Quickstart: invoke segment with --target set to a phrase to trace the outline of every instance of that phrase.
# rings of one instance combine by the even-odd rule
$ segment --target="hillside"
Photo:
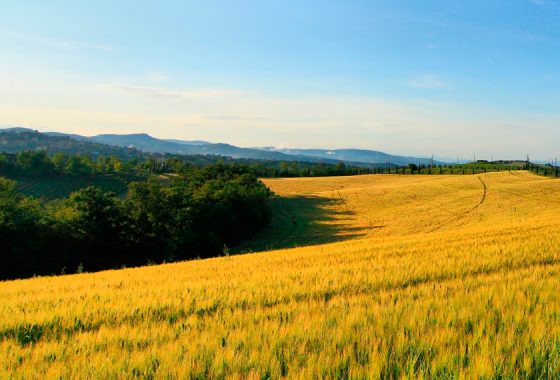
[[[271,228],[245,247],[257,249],[267,239],[272,247],[284,247],[293,242],[304,247],[133,269],[0,283],[0,354],[4,359],[0,377],[94,377],[253,378],[302,377],[356,378],[373,377],[518,377],[543,378],[560,372],[560,297],[557,288],[560,271],[560,190],[559,181],[522,172],[507,172],[466,176],[369,176],[265,181],[281,198],[284,214],[278,214]]]
[[[210,142],[201,140],[183,140],[171,139],[167,139],[163,141],[165,141],[177,143],[185,145],[204,145],[211,144]]]
[[[142,153],[136,150],[102,144],[90,141],[86,139],[78,139],[71,136],[61,135],[49,135],[21,128],[14,128],[6,130],[0,130],[0,153],[14,153],[32,150],[43,150],[52,153],[62,152],[68,154],[77,154],[86,155],[94,157],[101,156],[114,156],[124,160],[140,156]]]
[[[304,151],[297,153],[290,152],[288,153],[256,148],[242,148],[230,144],[220,143],[211,143],[199,141],[166,140],[158,139],[144,133],[136,134],[119,135],[111,134],[86,137],[89,141],[123,147],[134,147],[146,152],[157,153],[165,153],[187,155],[213,155],[229,157],[236,159],[243,159],[310,162],[316,163],[323,162],[329,164],[335,164],[342,161],[357,166],[373,166],[367,164],[385,164],[387,161],[376,161],[371,158],[364,160],[353,160],[349,154],[346,158],[342,157],[338,158],[318,155],[308,154]],[[403,158],[402,162],[417,162],[417,160],[410,158]]]
[[[133,148],[150,153],[162,153],[185,155],[211,155],[229,157],[236,159],[270,160],[279,161],[297,161],[335,164],[341,161],[336,159],[314,157],[303,155],[294,155],[277,152],[248,148],[241,148],[229,144],[217,143],[210,143],[202,141],[164,140],[155,138],[145,133],[131,134],[104,134],[87,137],[73,134],[63,134],[55,132],[47,132],[46,135],[57,137],[64,136],[74,140],[91,142],[115,147],[128,148]],[[16,128],[19,133],[29,131],[23,128]],[[363,166],[369,166],[362,163],[351,163]]]
[[[429,164],[437,165],[444,164],[446,163],[435,160],[433,161],[429,158],[423,158],[399,156],[389,154],[377,151],[361,149],[336,149],[332,150],[318,149],[281,149],[277,150],[273,149],[273,151],[278,151],[289,155],[313,157],[327,159],[334,159],[344,161],[348,161],[370,163],[390,163],[396,165],[407,165],[412,163],[419,165],[431,165]]]
[[[105,191],[114,193],[120,196],[124,196],[127,191],[129,183],[139,179],[133,176],[121,175],[78,176],[24,176],[4,175],[0,177],[8,178],[16,181],[18,191],[25,195],[47,200],[61,199],[67,197],[72,193],[88,186],[94,186]]]
[[[157,139],[143,133],[137,134],[120,135],[112,134],[105,134],[88,137],[89,140],[100,143],[114,146],[127,147],[133,146],[137,149],[147,152],[158,153],[187,154],[191,154],[192,150],[191,145]]]
[[[422,158],[398,156],[370,150],[350,149],[333,150],[315,149],[286,149],[264,148],[243,148],[223,143],[211,143],[204,141],[188,141],[173,139],[157,139],[145,133],[129,134],[104,134],[93,136],[85,136],[55,132],[41,133],[43,141],[48,136],[60,139],[65,137],[82,144],[95,143],[114,147],[133,148],[150,153],[189,155],[212,155],[243,159],[285,161],[293,161],[319,163],[336,164],[340,162],[360,167],[369,167],[407,165],[411,163],[426,165],[431,163],[430,158]],[[19,127],[14,128],[0,129],[0,133],[7,132],[14,134],[39,133],[30,129]],[[31,144],[28,149],[37,149],[37,144]],[[443,162],[433,161],[434,165],[444,164]]]
[[[255,154],[243,153],[242,149],[222,144],[203,145],[171,142],[155,139],[147,134],[127,135],[102,135],[90,137],[54,132],[43,133],[20,127],[0,129],[0,153],[12,154],[25,151],[44,151],[51,155],[60,152],[72,155],[77,154],[94,158],[101,156],[114,156],[124,161],[136,158],[156,157],[161,158],[179,155],[181,160],[196,166],[203,166],[215,163],[219,161],[231,162],[236,159],[241,164],[252,164],[267,160],[266,165],[279,168],[282,162],[296,162],[293,156],[284,155],[279,153],[262,153],[257,150]],[[298,162],[298,166],[308,166],[313,163],[321,163],[329,160],[312,159],[305,162]],[[377,165],[357,164],[361,167],[374,167]],[[330,164],[340,162],[331,159]]]
[[[376,151],[361,149],[345,149],[335,150],[313,149],[286,149],[264,148],[242,148],[222,143],[211,143],[203,141],[161,140],[144,133],[139,134],[119,135],[98,135],[87,138],[92,141],[119,146],[128,146],[132,145],[139,149],[149,152],[184,154],[210,154],[226,156],[234,158],[241,158],[275,160],[336,163],[342,161],[356,165],[360,163],[365,164],[382,164],[391,163],[395,165],[422,164],[426,165],[430,163],[430,158],[422,158],[398,156]],[[438,165],[444,163],[436,161],[432,164]]]

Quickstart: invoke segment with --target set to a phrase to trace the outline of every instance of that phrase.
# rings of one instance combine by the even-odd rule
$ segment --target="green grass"
[[[17,185],[17,190],[25,195],[48,200],[60,199],[69,196],[71,193],[91,185],[95,186],[105,191],[113,192],[120,196],[124,196],[127,191],[129,183],[138,179],[134,177],[121,175],[98,175],[94,176],[50,176],[46,177],[14,176],[6,177],[16,181]]]

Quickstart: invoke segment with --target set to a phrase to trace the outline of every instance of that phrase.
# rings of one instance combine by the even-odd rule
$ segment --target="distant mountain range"
[[[156,153],[165,153],[185,155],[215,155],[236,158],[267,160],[335,163],[342,162],[358,166],[372,166],[387,165],[392,166],[413,164],[430,164],[431,158],[423,158],[392,155],[378,151],[361,149],[339,149],[335,150],[317,149],[279,149],[270,147],[256,148],[244,148],[222,143],[212,143],[204,141],[189,141],[173,139],[166,140],[155,138],[145,133],[131,134],[104,134],[93,136],[85,136],[55,132],[46,132],[40,134],[53,137],[64,137],[83,142],[88,142],[113,146],[131,148],[145,152]],[[0,129],[0,132],[37,132],[31,129],[19,127]],[[444,164],[443,162],[433,161],[434,165]]]
[[[204,145],[211,144],[210,142],[199,140],[187,141],[183,140],[169,139],[165,139],[164,141],[172,142],[180,144],[189,145]]]
[[[261,148],[265,150],[279,152],[290,155],[310,157],[343,161],[386,164],[405,165],[411,163],[428,165],[432,160],[429,158],[422,158],[392,155],[382,152],[372,150],[358,149],[337,149],[333,150],[319,149],[289,149]],[[436,165],[443,164],[445,163],[434,160],[432,164]]]

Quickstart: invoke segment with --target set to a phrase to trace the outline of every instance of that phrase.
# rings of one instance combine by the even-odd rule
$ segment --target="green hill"
[[[51,136],[34,131],[22,130],[14,130],[8,131],[0,132],[0,152],[9,153],[14,153],[31,150],[35,151],[40,150],[46,151],[50,154],[61,152],[69,154],[77,154],[86,155],[94,157],[101,156],[115,156],[124,160],[140,156],[142,153],[136,150],[106,145],[84,140],[79,140],[65,136]]]
[[[99,188],[105,191],[113,192],[120,196],[124,196],[127,191],[129,183],[137,179],[133,176],[119,175],[73,176],[19,176],[17,175],[3,176],[16,181],[17,185],[17,190],[26,195],[47,200],[59,199],[67,197],[71,193],[91,185]]]

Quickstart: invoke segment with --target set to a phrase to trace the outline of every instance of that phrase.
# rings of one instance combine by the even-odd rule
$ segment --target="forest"
[[[215,256],[228,253],[228,247],[250,236],[269,222],[270,214],[266,201],[273,194],[253,174],[231,166],[216,164],[202,169],[191,167],[171,176],[147,176],[144,180],[131,182],[125,197],[120,197],[92,186],[74,192],[67,198],[46,202],[36,198],[24,196],[16,190],[16,182],[0,177],[0,279],[100,270]]]

